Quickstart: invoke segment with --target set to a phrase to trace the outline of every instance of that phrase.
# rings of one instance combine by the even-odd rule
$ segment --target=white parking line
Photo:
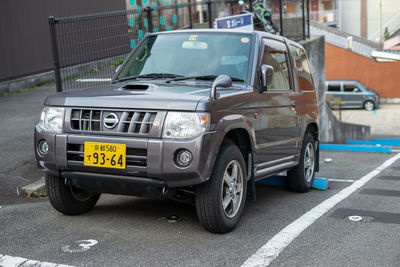
[[[72,267],[68,265],[56,264],[47,262],[43,262],[32,260],[26,259],[26,258],[10,256],[8,255],[4,255],[0,254],[0,266],[3,267],[21,267],[25,266],[46,267]]]
[[[400,154],[397,154],[372,171],[328,199],[324,201],[287,226],[266,243],[254,254],[243,263],[242,267],[255,266],[267,266],[298,236],[318,219],[334,207],[368,182],[400,158]]]
[[[352,183],[356,181],[354,180],[349,180],[339,179],[329,178],[328,181],[337,182],[345,182]]]

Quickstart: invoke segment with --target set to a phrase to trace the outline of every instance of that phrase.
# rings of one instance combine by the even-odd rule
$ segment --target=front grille
[[[146,149],[136,148],[131,148],[127,147],[126,150],[126,164],[128,168],[130,166],[135,167],[147,167],[147,151]],[[82,144],[68,144],[67,147],[67,157],[68,163],[73,163],[83,165],[84,159],[84,145]]]
[[[150,133],[156,116],[158,112],[134,111],[120,111],[106,110],[84,109],[72,109],[71,114],[71,129],[73,130],[85,132],[110,132],[145,135]],[[113,124],[111,123],[107,123],[108,128],[104,124],[104,118],[110,117],[110,113],[114,119],[115,114],[118,118],[118,123]]]

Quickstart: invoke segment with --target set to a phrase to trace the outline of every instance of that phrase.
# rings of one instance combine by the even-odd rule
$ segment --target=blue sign
[[[253,24],[252,14],[250,13],[246,13],[248,14],[244,14],[233,16],[220,18],[216,19],[216,28],[221,29],[235,29],[252,30],[254,29]]]

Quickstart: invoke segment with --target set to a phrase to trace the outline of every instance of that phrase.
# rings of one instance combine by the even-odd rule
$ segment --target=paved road
[[[313,190],[306,194],[291,193],[284,188],[262,185],[257,185],[257,201],[247,204],[244,214],[237,229],[231,233],[223,235],[211,234],[202,229],[197,220],[194,208],[189,205],[179,204],[169,201],[161,201],[130,197],[103,195],[94,210],[82,216],[65,216],[53,210],[47,201],[32,199],[26,203],[13,205],[2,205],[0,212],[0,224],[2,231],[2,238],[0,244],[0,254],[16,256],[37,260],[80,266],[118,265],[161,266],[240,266],[261,247],[285,227],[314,207],[352,183],[348,182],[330,182],[329,190],[323,191]],[[363,187],[315,222],[291,243],[272,264],[272,266],[286,266],[327,265],[396,266],[400,261],[400,253],[398,249],[400,237],[400,207],[398,203],[399,191],[392,191],[399,188],[400,178],[397,174],[400,167],[400,159]],[[352,152],[323,152],[321,156],[321,171],[317,176],[345,180],[357,180],[396,154],[383,154]],[[361,215],[376,217],[373,222],[354,222],[344,219],[347,215]],[[169,223],[166,218],[171,215],[178,215],[182,220],[176,223]],[[388,196],[388,191],[362,191],[366,189],[380,189],[391,190],[392,196]],[[67,251],[81,249],[82,245],[88,247],[87,251],[71,253]],[[333,158],[333,163],[323,163],[325,158]],[[392,219],[391,223],[380,222],[388,217]],[[74,241],[89,240],[81,242],[81,246]],[[355,209],[349,213],[345,209]],[[377,214],[371,212],[382,212]]]
[[[56,92],[54,85],[50,85],[30,90],[24,93],[11,95],[4,97],[0,97],[0,142],[1,146],[0,153],[0,205],[23,202],[27,199],[18,197],[17,192],[23,186],[38,180],[42,174],[36,167],[33,150],[33,132],[34,126],[40,117],[40,113],[43,108],[43,104],[46,96]]]

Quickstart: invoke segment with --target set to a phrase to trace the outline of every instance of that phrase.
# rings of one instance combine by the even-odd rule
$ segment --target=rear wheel
[[[372,111],[375,107],[375,105],[373,101],[369,100],[368,100],[364,102],[364,109],[370,111]]]
[[[196,187],[196,211],[200,222],[204,228],[211,232],[218,233],[225,233],[233,230],[236,226],[243,211],[245,203],[247,186],[246,175],[246,166],[241,152],[238,147],[232,144],[223,144],[221,148],[215,163],[210,179],[206,182]]]
[[[76,215],[81,214],[87,212],[93,208],[97,202],[99,198],[100,194],[93,195],[79,189],[75,187],[70,184],[65,183],[64,179],[54,175],[48,174],[46,177],[46,188],[49,198],[51,205],[58,211],[64,214],[69,215]]]
[[[315,142],[314,138],[311,133],[307,132],[305,135],[301,150],[300,161],[298,165],[288,172],[288,182],[290,190],[297,192],[308,192],[310,189],[314,181],[315,169],[315,163],[316,155]]]

